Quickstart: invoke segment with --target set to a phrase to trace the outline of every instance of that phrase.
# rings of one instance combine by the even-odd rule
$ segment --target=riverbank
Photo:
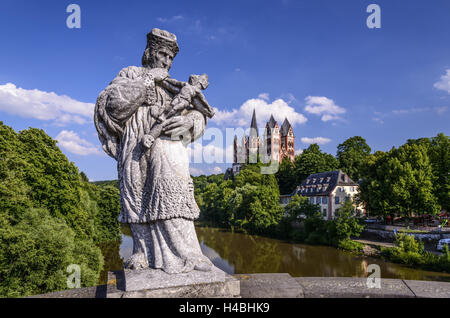
[[[399,233],[403,233],[414,236],[414,238],[423,242],[428,245],[428,249],[432,249],[431,247],[436,245],[439,240],[442,239],[450,238],[450,229],[446,228],[442,229],[440,232],[435,229],[431,229],[425,230],[425,228],[415,229],[409,229],[402,227],[398,226],[384,225],[372,224],[367,226],[361,233],[360,238],[365,239],[382,242],[388,242],[392,243],[395,239],[395,232]]]
[[[413,268],[417,268],[439,272],[450,273],[450,256],[447,248],[444,248],[442,253],[435,251],[428,251],[426,250],[422,241],[416,239],[413,234],[402,234],[396,234],[394,244],[384,242],[355,239],[353,242],[359,246],[364,246],[357,251],[362,253],[367,256],[380,257],[388,261],[404,265]]]
[[[240,297],[245,298],[450,298],[450,283],[442,282],[422,281],[395,279],[389,279],[381,278],[379,287],[368,288],[367,278],[333,277],[293,277],[286,273],[258,273],[256,274],[241,274],[233,275],[240,283]],[[112,292],[115,286],[112,282],[110,285],[105,285],[87,288],[74,289],[41,295],[32,296],[31,298],[107,298],[107,292]],[[172,298],[187,298],[194,297],[194,295],[179,295]]]

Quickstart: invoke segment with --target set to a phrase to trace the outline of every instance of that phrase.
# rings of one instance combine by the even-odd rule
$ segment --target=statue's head
[[[171,68],[172,62],[179,50],[177,39],[175,35],[167,31],[154,28],[151,32],[147,34],[147,45],[142,58],[142,64],[144,67],[159,68],[164,68],[168,70]]]
[[[203,74],[201,75],[191,75],[189,78],[189,84],[194,85],[200,84],[200,85],[203,90],[206,89],[209,85],[208,79],[208,75],[207,74]]]

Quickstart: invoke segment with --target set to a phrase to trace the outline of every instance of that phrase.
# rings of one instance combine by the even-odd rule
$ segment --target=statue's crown
[[[177,42],[177,40],[176,35],[164,30],[161,30],[157,28],[153,28],[151,32],[147,34],[147,38],[148,46],[151,47],[158,47],[162,46],[166,47],[171,50],[174,54],[175,55],[178,53],[179,49]]]
[[[152,37],[156,37],[164,39],[168,41],[175,41],[175,43],[177,39],[175,34],[173,34],[167,31],[156,28],[154,28],[147,36],[148,40],[150,41]]]

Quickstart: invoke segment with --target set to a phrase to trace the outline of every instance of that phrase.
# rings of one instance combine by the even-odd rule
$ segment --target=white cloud
[[[301,140],[302,143],[308,144],[312,144],[317,143],[315,144],[323,145],[328,143],[332,140],[331,139],[323,137],[316,137],[312,138],[306,137],[302,137]]]
[[[157,20],[158,22],[163,23],[170,23],[182,20],[185,18],[181,15],[177,15],[169,18],[158,17]]]
[[[384,122],[381,118],[377,117],[373,117],[372,120],[380,124],[384,124]]]
[[[447,112],[448,108],[447,106],[444,106],[440,107],[436,107],[435,110],[436,111],[438,115],[442,115],[443,113]]]
[[[411,108],[397,109],[384,113],[378,112],[374,112],[375,117],[372,118],[372,120],[380,124],[384,124],[384,119],[387,118],[395,116],[403,116],[415,114],[426,113],[430,113],[434,112],[438,115],[441,115],[448,111],[448,107],[446,106],[442,106],[440,107],[433,107]]]
[[[439,81],[434,84],[434,87],[437,89],[445,91],[449,93],[450,95],[450,69],[446,69],[446,74],[441,76]]]
[[[188,152],[190,159],[191,163],[205,163],[209,164],[216,163],[233,163],[233,145],[229,145],[226,149],[218,144],[211,143],[204,146],[201,142],[197,141],[188,145]]]
[[[397,115],[404,115],[408,114],[425,112],[432,111],[432,108],[428,107],[426,108],[418,108],[402,109],[392,110],[392,114]]]
[[[89,155],[103,155],[103,152],[86,140],[79,137],[75,132],[71,131],[63,130],[55,138],[58,142],[58,146],[68,151],[68,152],[84,156]]]
[[[262,93],[258,95],[258,98],[268,101],[269,101],[269,94],[267,93]]]
[[[221,174],[223,172],[222,168],[218,167],[220,166],[216,166],[211,170],[216,174]]]
[[[41,91],[36,89],[30,90],[19,88],[10,82],[4,85],[0,85],[0,110],[10,114],[28,118],[34,118],[39,120],[52,121],[57,125],[64,125],[70,123],[83,124],[92,122],[95,104],[81,102],[73,99],[65,95],[58,95],[53,92],[49,92]]]
[[[189,169],[191,175],[195,176],[206,175],[204,171],[202,170],[204,169],[197,168],[190,166]]]
[[[325,122],[333,120],[341,120],[340,115],[345,114],[347,110],[335,104],[333,100],[326,97],[320,96],[309,96],[305,98],[306,104],[305,111],[312,114],[318,115],[322,115],[321,120]]]
[[[212,168],[208,167],[201,168],[197,167],[193,167],[191,166],[189,167],[190,173],[191,175],[195,176],[206,175],[219,174],[223,173],[223,169],[217,166],[216,166]]]
[[[302,154],[303,153],[303,149],[299,149],[295,151],[295,154],[296,156]]]
[[[243,103],[239,109],[234,109],[231,111],[221,111],[215,108],[216,114],[211,120],[214,123],[218,125],[230,127],[241,127],[245,129],[249,127],[254,108],[256,111],[256,117],[258,121],[258,129],[264,128],[271,115],[276,119],[280,127],[286,117],[293,126],[297,124],[303,124],[308,120],[303,114],[299,113],[286,101],[280,98],[273,101],[271,103],[267,100],[269,97],[267,93],[261,93],[258,98],[250,99]]]

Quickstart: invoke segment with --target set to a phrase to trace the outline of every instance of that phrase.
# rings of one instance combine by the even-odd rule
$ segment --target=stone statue
[[[131,66],[121,70],[117,76],[99,96],[96,103],[94,119],[100,140],[106,153],[117,160],[117,164],[121,201],[121,209],[119,221],[130,225],[133,238],[133,254],[125,263],[125,269],[160,269],[169,274],[186,273],[194,270],[203,271],[210,271],[214,268],[210,260],[202,254],[194,226],[194,221],[199,215],[199,209],[194,199],[193,182],[190,176],[187,144],[200,137],[206,128],[207,118],[215,114],[200,91],[208,86],[207,76],[192,75],[189,83],[180,82],[170,78],[168,72],[179,49],[175,35],[164,30],[154,29],[147,35],[147,45],[142,58],[142,67]]]
[[[181,82],[174,79],[167,78],[166,80],[162,82],[163,87],[174,93],[178,93],[173,99],[170,105],[163,109],[161,111],[157,119],[159,123],[154,125],[151,130],[149,135],[144,136],[144,146],[151,148],[155,140],[161,134],[163,123],[167,118],[172,116],[185,109],[189,109],[191,105],[211,119],[214,115],[214,110],[208,103],[201,91],[207,88],[209,84],[207,74],[202,75],[191,75],[188,83]]]

